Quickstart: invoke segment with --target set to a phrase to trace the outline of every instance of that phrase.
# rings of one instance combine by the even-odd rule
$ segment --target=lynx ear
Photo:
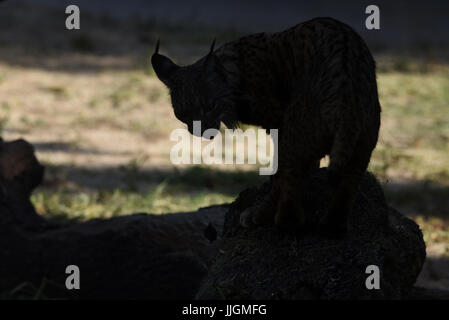
[[[156,74],[161,81],[168,86],[169,81],[172,76],[180,67],[173,62],[168,58],[158,53],[160,41],[158,39],[156,46],[155,52],[152,56],[151,60],[153,68]]]

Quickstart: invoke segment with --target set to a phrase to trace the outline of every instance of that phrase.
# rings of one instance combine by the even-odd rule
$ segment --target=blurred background
[[[161,51],[181,64],[190,63],[207,53],[212,39],[216,37],[218,45],[253,32],[270,32],[281,31],[302,21],[319,16],[331,16],[349,24],[366,40],[377,61],[379,94],[383,110],[379,143],[374,153],[370,168],[382,183],[389,203],[416,221],[423,230],[429,258],[417,284],[449,289],[449,18],[449,2],[445,1],[308,1],[226,1],[132,0],[124,1],[0,0],[0,134],[6,141],[23,137],[35,146],[38,157],[47,169],[44,183],[33,194],[32,199],[39,213],[62,223],[141,212],[158,213],[193,211],[200,207],[233,201],[241,190],[265,180],[258,173],[257,166],[173,166],[169,160],[170,149],[175,144],[168,139],[172,129],[185,127],[173,115],[167,90],[154,75],[149,60],[157,38],[161,37]],[[78,5],[81,12],[81,30],[65,29],[65,7],[70,4]],[[380,7],[380,30],[365,30],[365,9],[371,3]]]

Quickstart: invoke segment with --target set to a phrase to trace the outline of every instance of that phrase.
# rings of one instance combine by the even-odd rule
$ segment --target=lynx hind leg
[[[348,216],[352,209],[359,184],[368,166],[370,160],[372,149],[363,139],[358,139],[357,144],[345,146],[344,144],[337,143],[334,147],[343,149],[332,149],[330,157],[330,161],[328,174],[329,182],[333,188],[329,207],[327,213],[320,222],[321,227],[325,230],[332,233],[342,234],[347,232],[347,224]]]

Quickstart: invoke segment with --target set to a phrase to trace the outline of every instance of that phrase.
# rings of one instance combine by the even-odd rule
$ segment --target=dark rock
[[[405,297],[412,287],[421,269],[425,259],[425,245],[420,229],[414,222],[387,205],[381,187],[372,174],[367,173],[364,177],[359,189],[353,211],[349,217],[349,233],[341,238],[329,237],[312,230],[306,233],[294,234],[287,234],[272,227],[261,227],[249,230],[241,228],[238,224],[240,213],[246,208],[265,195],[268,189],[268,184],[242,192],[239,197],[231,206],[225,217],[224,234],[218,254],[196,297],[200,299],[399,299]],[[326,210],[331,189],[327,181],[326,169],[322,168],[313,173],[307,183],[307,191],[301,196],[312,225],[316,223]],[[368,276],[365,269],[370,265],[377,265],[380,270],[380,289],[367,290],[365,283]]]

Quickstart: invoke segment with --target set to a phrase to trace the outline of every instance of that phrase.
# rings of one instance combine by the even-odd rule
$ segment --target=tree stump
[[[227,212],[223,231],[224,235],[216,258],[196,297],[198,299],[399,299],[407,296],[422,268],[426,254],[422,233],[415,223],[387,205],[381,186],[372,174],[366,173],[359,188],[354,208],[349,218],[349,230],[346,236],[339,238],[332,238],[312,230],[306,233],[287,234],[272,227],[260,227],[253,229],[244,229],[238,225],[240,213],[268,192],[269,184],[242,192]],[[308,179],[306,191],[301,197],[312,226],[317,223],[325,211],[330,198],[331,188],[327,182],[327,168],[321,168],[311,174]],[[378,266],[380,273],[380,289],[370,289],[366,288],[366,280],[371,274],[366,272],[369,265]]]

